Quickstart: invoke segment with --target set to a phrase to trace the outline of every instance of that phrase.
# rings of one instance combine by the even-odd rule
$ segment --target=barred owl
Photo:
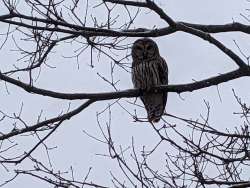
[[[135,41],[132,47],[132,60],[133,58],[132,67],[132,79],[134,87],[140,89],[144,89],[144,94],[140,97],[146,109],[148,117],[148,122],[158,122],[164,112],[167,100],[167,92],[156,93],[152,93],[147,92],[153,87],[157,85],[162,85],[168,83],[168,68],[166,63],[164,59],[160,56],[158,47],[156,43],[152,40],[148,38],[142,38]]]

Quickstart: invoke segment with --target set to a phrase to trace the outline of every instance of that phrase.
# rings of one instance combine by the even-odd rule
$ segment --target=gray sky
[[[68,171],[73,166],[76,179],[82,180],[88,171],[88,167],[93,167],[89,180],[100,184],[111,185],[110,171],[117,175],[123,177],[116,162],[108,158],[95,154],[108,154],[108,149],[106,145],[97,142],[84,134],[83,129],[90,134],[101,138],[101,133],[96,122],[96,113],[101,111],[115,101],[102,101],[94,104],[78,115],[63,124],[46,142],[49,147],[58,147],[50,151],[50,156],[54,170]],[[161,55],[166,58],[169,68],[169,73],[170,84],[189,83],[193,80],[199,80],[232,70],[236,67],[232,61],[212,45],[194,36],[178,32],[171,35],[155,39],[159,46]],[[79,70],[75,58],[66,58],[62,56],[71,56],[76,47],[69,44],[61,43],[49,57],[48,63],[57,69],[43,68],[35,85],[39,87],[64,92],[94,92],[113,91],[113,88],[96,75],[99,73],[110,78],[110,60],[103,56],[99,62],[94,58],[94,68],[90,68],[90,56],[88,51],[79,57]],[[166,109],[168,113],[182,117],[196,119],[206,114],[204,99],[210,103],[211,107],[210,123],[215,127],[222,130],[235,127],[241,122],[239,118],[232,118],[233,112],[241,110],[233,97],[232,88],[246,101],[250,100],[248,85],[249,78],[243,78],[222,84],[218,87],[222,102],[215,86],[190,93],[184,93],[180,96],[170,92]],[[173,18],[178,21],[206,24],[220,24],[229,23],[233,20],[246,23],[239,13],[246,13],[245,9],[250,7],[250,3],[243,0],[212,0],[208,1],[194,0],[185,1],[181,0],[162,1],[158,0],[157,3]],[[58,100],[40,96],[27,94],[22,90],[11,85],[7,84],[9,95],[6,91],[5,86],[1,81],[0,88],[0,102],[1,110],[7,113],[18,112],[23,102],[22,117],[29,123],[34,124],[42,108],[44,118],[53,117],[67,110],[70,101]],[[134,123],[130,115],[117,104],[112,107],[112,123],[111,128],[114,141],[117,146],[121,145],[125,148],[131,145],[133,136],[138,155],[144,145],[151,150],[159,140],[148,123]],[[215,34],[214,36],[239,55],[241,55],[232,40],[236,40],[245,53],[249,55],[250,45],[249,40],[246,35],[237,33]],[[0,52],[1,60],[0,71],[8,70],[14,64],[21,65],[15,61],[20,57],[17,52],[9,51],[14,48],[13,40],[11,38]],[[142,11],[136,22],[141,27],[165,26],[159,17],[146,11]],[[48,184],[29,177],[20,177],[6,187],[12,188],[22,186],[48,187]],[[113,78],[120,81],[117,87],[121,90],[132,88],[131,75],[121,69],[117,68]],[[38,140],[34,137],[17,137],[18,149],[14,149],[9,153],[20,153],[32,147]],[[153,165],[163,171],[164,158],[163,156],[167,149],[163,145],[150,157]],[[140,117],[145,117],[145,110],[129,105],[126,101],[134,102],[134,99],[123,99],[119,102],[133,114],[135,108]],[[48,165],[48,161],[44,147],[40,146],[32,155]],[[8,165],[8,169],[29,169],[32,165],[29,160],[25,160],[21,165],[14,166]],[[0,167],[0,182],[9,179],[13,174]],[[10,121],[0,122],[0,132],[9,130]],[[108,120],[108,113],[106,112],[99,118],[103,128]],[[73,101],[70,109],[80,105],[83,101]],[[97,16],[102,16],[100,11],[91,10]],[[0,27],[0,33],[5,32],[7,27]],[[166,117],[166,121],[175,122],[170,117]],[[125,42],[132,42],[136,39],[130,38]],[[30,48],[29,44],[22,42],[25,47]],[[27,77],[22,76],[23,81],[27,81]],[[120,12],[119,5],[115,11]],[[0,42],[4,40],[0,35]]]

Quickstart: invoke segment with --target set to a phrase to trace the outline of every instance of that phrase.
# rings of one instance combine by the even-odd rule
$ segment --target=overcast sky
[[[49,147],[57,147],[49,152],[54,170],[68,171],[73,166],[76,179],[82,180],[88,171],[89,167],[93,167],[89,179],[99,184],[111,185],[110,170],[120,177],[121,172],[116,162],[107,157],[100,156],[95,154],[108,154],[108,147],[92,139],[84,134],[83,130],[101,139],[101,135],[96,118],[96,113],[101,111],[115,101],[102,101],[93,104],[84,111],[70,120],[63,123],[60,127],[46,142]],[[178,32],[171,35],[153,39],[158,43],[161,55],[168,61],[170,84],[189,83],[195,80],[200,80],[236,69],[235,63],[212,45],[194,36]],[[70,44],[61,43],[49,57],[48,63],[57,69],[46,68],[42,69],[39,78],[35,83],[37,87],[64,92],[94,92],[113,91],[114,89],[99,77],[98,73],[110,79],[110,60],[102,56],[100,61],[94,58],[94,68],[90,68],[90,56],[88,51],[79,57],[79,68],[75,58],[67,58],[63,56],[71,56],[77,47],[73,48]],[[250,78],[242,78],[222,84],[218,87],[219,95],[216,86],[189,93],[184,93],[180,96],[174,93],[169,94],[166,111],[171,114],[186,118],[196,119],[206,114],[204,99],[210,103],[211,109],[210,124],[221,130],[232,127],[239,126],[241,122],[239,118],[232,118],[233,112],[241,110],[233,97],[233,87],[238,95],[248,102],[250,98],[248,84]],[[179,0],[158,0],[157,2],[174,20],[205,24],[218,24],[231,23],[232,20],[247,23],[240,14],[247,14],[245,9],[250,7],[250,3],[244,0],[212,0],[208,1],[200,0],[191,0],[187,1]],[[70,101],[58,100],[26,93],[22,90],[11,85],[7,84],[9,95],[6,90],[5,84],[1,81],[0,88],[0,109],[9,114],[18,113],[23,102],[22,118],[30,124],[34,124],[41,110],[43,110],[43,118],[51,118],[67,110]],[[125,148],[131,145],[133,136],[137,152],[141,151],[144,145],[148,150],[156,145],[159,140],[148,123],[135,123],[131,116],[117,104],[112,107],[112,121],[111,128],[114,141],[117,146],[121,145]],[[250,42],[246,35],[238,33],[215,34],[214,36],[239,55],[241,55],[233,41],[235,39],[247,56],[250,50]],[[0,70],[3,72],[11,68],[12,64],[22,65],[15,62],[21,56],[16,52],[11,50],[15,49],[11,38],[0,52],[1,59]],[[157,15],[142,11],[136,22],[137,26],[151,28],[155,25],[164,27],[164,24]],[[22,186],[33,187],[48,187],[48,184],[29,177],[22,176],[6,186],[10,188]],[[120,90],[132,88],[131,74],[117,67],[114,77],[115,80],[120,80],[117,86]],[[19,144],[18,149],[11,150],[10,155],[17,152],[21,154],[36,144],[38,140],[34,137],[19,137],[15,141]],[[163,146],[151,157],[152,165],[161,170],[164,165],[164,154],[167,150]],[[133,103],[134,99],[123,99],[119,102],[132,113],[136,109],[140,117],[145,117],[145,110],[128,104],[127,100]],[[40,146],[32,155],[49,166],[46,153],[44,147]],[[14,174],[0,167],[0,184],[5,180],[9,179]],[[29,169],[32,165],[29,160],[25,160],[21,165],[14,166],[8,165],[8,169]],[[108,113],[106,112],[100,116],[100,121],[103,128],[108,120]],[[0,122],[0,132],[12,129],[7,126],[12,122]],[[82,101],[71,102],[71,109],[80,105]],[[7,25],[0,24],[0,33],[6,32]],[[93,14],[102,18],[102,12],[94,9]],[[127,38],[126,43],[134,42],[135,38]],[[29,42],[19,42],[26,47],[29,48]],[[170,117],[166,117],[166,121],[175,122]],[[115,11],[119,12],[122,7],[117,6]],[[4,40],[3,36],[0,36],[0,42]],[[22,77],[23,81],[27,81],[27,77]],[[34,76],[39,73],[35,71]],[[19,37],[16,33],[15,37]]]

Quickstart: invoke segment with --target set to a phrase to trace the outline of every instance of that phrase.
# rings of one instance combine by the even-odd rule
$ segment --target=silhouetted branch
[[[42,127],[44,126],[48,126],[57,122],[68,120],[72,117],[78,114],[86,108],[91,104],[95,102],[95,100],[91,100],[93,99],[87,101],[77,108],[69,112],[54,118],[49,119],[38,123],[34,125],[29,126],[22,129],[18,129],[11,131],[13,132],[7,133],[5,134],[1,133],[0,140],[4,140],[16,135],[22,134],[28,132],[36,131],[37,129]]]
[[[29,152],[25,152],[24,156],[17,160],[7,160],[9,159],[1,161],[0,162],[1,163],[11,163],[18,164],[22,162],[22,161],[28,157],[30,157],[31,153],[36,150],[36,148],[40,145],[55,131],[61,124],[64,120],[65,119],[63,119],[59,121],[46,136],[39,141]],[[20,132],[24,133],[22,132],[28,132],[24,130]],[[34,130],[38,128],[34,128],[33,132],[34,131],[35,131],[37,130]],[[15,136],[19,134],[21,133],[16,133],[16,135]]]
[[[228,187],[231,188],[246,188],[250,187],[250,182],[246,182],[246,183],[235,184],[235,185]]]
[[[141,95],[142,91],[135,89],[131,89],[120,91],[114,92],[110,92],[102,93],[104,92],[92,93],[62,93],[48,90],[35,87],[12,78],[0,73],[0,80],[2,80],[17,86],[21,88],[30,93],[38,94],[39,95],[48,96],[53,98],[73,100],[84,99],[92,99],[97,101],[104,100],[108,100],[122,98],[126,98],[137,97]],[[153,92],[164,91],[180,93],[186,92],[190,92],[208,87],[213,86],[239,78],[246,76],[250,76],[250,70],[246,69],[240,69],[223,74],[203,80],[192,83],[175,85],[159,86],[152,89]]]
[[[15,178],[19,176],[19,175],[23,175],[31,177],[35,177],[37,179],[47,183],[50,185],[53,185],[57,187],[67,188],[71,187],[78,188],[86,186],[90,187],[101,188],[109,188],[106,186],[97,184],[92,181],[87,181],[88,177],[88,176],[83,180],[75,180],[74,177],[70,178],[64,177],[64,175],[70,173],[67,171],[61,173],[55,170],[45,166],[42,162],[40,162],[34,158],[33,157],[29,157],[29,158],[34,164],[33,169],[27,170],[17,170],[15,171],[16,175]],[[70,170],[73,171],[73,169]]]

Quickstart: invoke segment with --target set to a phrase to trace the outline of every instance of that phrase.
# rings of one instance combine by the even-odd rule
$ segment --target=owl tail
[[[166,94],[162,93],[152,93],[148,94],[144,94],[144,97],[143,95],[142,100],[146,109],[148,116],[148,120],[149,122],[153,122],[155,123],[159,121],[161,117],[164,112],[165,107],[166,103]]]

